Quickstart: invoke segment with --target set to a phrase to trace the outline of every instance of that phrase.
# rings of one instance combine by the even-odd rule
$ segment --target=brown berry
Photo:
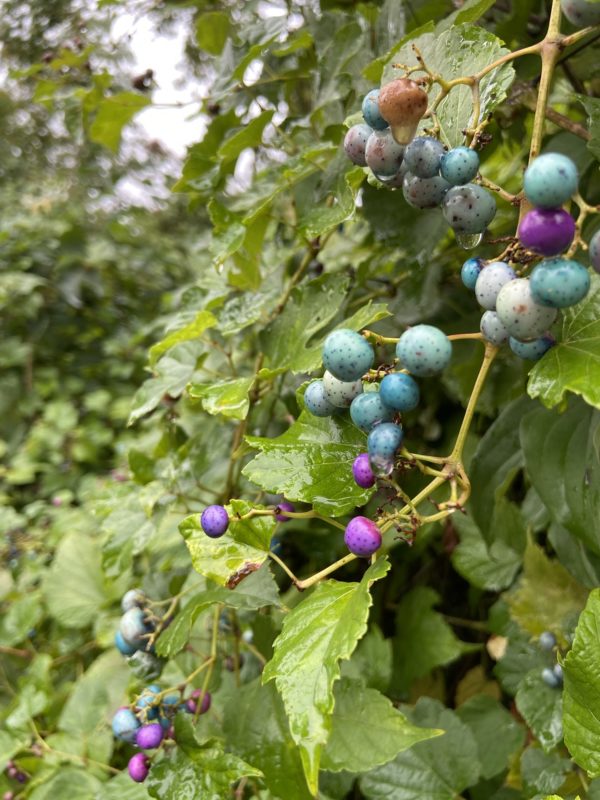
[[[408,78],[401,78],[392,81],[381,88],[379,95],[379,110],[381,115],[389,124],[394,138],[399,144],[406,145],[413,139],[420,121],[427,110],[428,96],[418,83]]]

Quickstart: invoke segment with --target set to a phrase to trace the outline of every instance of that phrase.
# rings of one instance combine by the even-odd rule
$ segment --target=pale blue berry
[[[347,131],[344,140],[344,150],[348,158],[355,164],[363,167],[367,165],[365,155],[367,140],[373,131],[369,126],[361,123],[353,126]]]
[[[325,417],[330,416],[336,411],[335,407],[329,402],[325,396],[323,381],[319,380],[310,383],[306,389],[304,395],[304,403],[307,410],[316,417]]]
[[[474,290],[478,276],[483,268],[483,260],[479,258],[469,258],[463,263],[461,270],[461,279],[464,285],[469,289]]]
[[[323,389],[325,398],[336,408],[348,408],[351,404],[353,399],[363,391],[362,381],[359,379],[355,381],[348,382],[342,381],[334,377],[330,372],[326,371],[323,377]]]
[[[442,202],[450,186],[444,179],[438,176],[430,178],[420,178],[409,171],[404,175],[403,186],[403,194],[406,201],[412,206],[420,209],[433,208],[439,206]]]
[[[379,111],[379,96],[380,90],[374,89],[367,93],[363,100],[362,107],[363,118],[368,126],[375,130],[383,130],[388,127],[388,123],[381,115]]]
[[[380,384],[380,393],[381,399],[385,406],[398,413],[405,413],[415,409],[419,402],[420,394],[419,387],[415,380],[410,376],[403,373],[392,373],[385,376]]]
[[[393,417],[393,411],[384,405],[379,392],[375,391],[361,394],[354,398],[350,407],[350,414],[354,424],[362,430],[368,432],[376,425],[383,422],[391,421]]]
[[[480,330],[485,340],[497,346],[504,344],[509,339],[509,334],[496,312],[488,310],[482,316],[480,324]]]
[[[505,262],[492,262],[483,268],[477,278],[475,288],[475,292],[478,303],[484,308],[490,310],[495,310],[496,302],[500,290],[504,284],[516,278],[514,270]]]
[[[537,361],[552,347],[555,345],[555,340],[551,335],[547,334],[538,339],[530,342],[521,342],[511,337],[509,339],[509,346],[513,353],[524,360]]]
[[[555,308],[565,308],[576,304],[582,300],[588,293],[591,281],[589,272],[582,264],[571,259],[558,257],[550,259],[545,259],[536,266],[530,277],[532,295],[537,303]]]
[[[578,185],[578,175],[576,166],[570,158],[558,153],[546,153],[536,158],[528,167],[524,176],[524,191],[527,198],[534,206],[542,208],[559,208],[576,193]]]
[[[475,178],[479,169],[480,158],[474,149],[463,146],[452,148],[449,152],[443,154],[441,158],[440,171],[442,177],[454,186],[467,184]]]
[[[450,361],[452,353],[452,345],[447,336],[439,329],[430,325],[421,324],[410,328],[401,335],[396,347],[396,354],[403,366],[414,375],[425,377],[436,375],[444,369]]]
[[[471,234],[482,233],[492,221],[496,212],[496,202],[492,194],[482,187],[476,184],[469,183],[463,186],[455,186],[449,189],[444,198],[442,205],[442,211],[448,223],[457,234]]]
[[[366,339],[356,332],[349,329],[339,329],[329,334],[324,343],[323,350],[323,362],[326,369],[335,377],[342,381],[356,381],[371,368],[374,358],[373,349]]]
[[[503,285],[496,299],[496,312],[499,319],[509,334],[521,341],[525,341],[537,339],[549,329],[555,320],[557,313],[556,309],[540,304],[533,298],[529,280],[525,278],[517,278]]]
[[[384,131],[373,131],[366,143],[365,156],[366,163],[377,177],[383,177],[383,178],[396,176],[403,162],[404,147],[396,142],[389,128]]]

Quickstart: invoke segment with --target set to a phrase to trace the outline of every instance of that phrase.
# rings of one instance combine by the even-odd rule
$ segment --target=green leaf
[[[101,553],[99,543],[76,532],[65,536],[60,543],[50,567],[44,578],[42,589],[43,595],[50,614],[63,626],[69,628],[82,628],[92,623],[96,619],[99,609],[108,601],[104,578],[101,568]]]
[[[407,718],[393,706],[389,699],[376,690],[366,688],[356,681],[342,680],[335,689],[335,704],[331,725],[331,731],[322,759],[322,769],[334,771],[366,772],[393,759],[398,753],[408,749],[418,742],[440,735],[444,731],[418,727],[409,722]]]
[[[91,141],[104,146],[116,153],[119,148],[122,130],[133,118],[139,111],[151,104],[150,99],[143,95],[131,92],[122,92],[101,101],[93,121],[89,129],[88,134]]]
[[[269,124],[275,112],[271,110],[263,112],[253,119],[240,130],[236,131],[226,138],[219,148],[216,155],[221,163],[226,164],[236,159],[242,151],[248,148],[255,148],[261,144],[265,127]]]
[[[389,568],[389,562],[384,557],[369,567],[360,583],[345,583],[329,580],[319,584],[311,595],[296,606],[285,618],[282,632],[276,640],[273,659],[264,667],[263,682],[274,680],[282,697],[290,725],[291,735],[298,746],[310,790],[316,794],[321,751],[329,735],[334,704],[333,685],[340,675],[340,660],[350,658],[358,641],[366,633],[368,614],[371,604],[370,585],[385,576]]]
[[[597,160],[600,160],[600,99],[577,94],[577,99],[581,102],[585,109],[588,117],[588,129],[591,136],[587,144],[587,147]]]
[[[576,580],[588,589],[592,589],[600,585],[600,557],[587,548],[581,541],[566,529],[556,524],[552,524],[548,531],[549,540],[560,562],[571,574]]]
[[[393,665],[393,657],[392,640],[384,638],[383,634],[377,626],[373,626],[360,642],[351,659],[342,664],[342,677],[355,680],[359,680],[368,687],[384,692],[388,689],[392,675]]]
[[[600,506],[600,413],[585,405],[581,400],[573,399],[563,414],[548,411],[540,407],[525,416],[521,425],[521,439],[527,472],[534,486],[554,521],[567,529],[595,553],[600,555],[600,516],[597,511]]]
[[[86,769],[77,769],[73,767],[62,765],[58,771],[27,795],[32,800],[89,800],[96,797],[102,793],[103,783]]]
[[[549,559],[539,545],[529,542],[525,552],[523,573],[516,590],[507,598],[512,618],[526,631],[536,637],[545,631],[551,631],[560,639],[564,641],[565,631],[569,630],[570,624],[584,607],[588,593],[565,569],[558,561]]]
[[[564,662],[564,731],[565,743],[570,753],[579,766],[586,770],[590,777],[600,777],[600,752],[598,745],[600,734],[600,640],[598,633],[600,626],[600,589],[595,589],[589,595],[586,606],[579,619],[572,648],[568,653]]]
[[[172,332],[151,347],[149,353],[149,362],[151,367],[155,366],[159,358],[166,352],[177,344],[187,341],[200,338],[205,331],[217,323],[217,319],[210,311],[202,310],[196,316],[193,321],[182,328]]]
[[[485,779],[491,778],[507,768],[512,757],[523,745],[525,738],[525,730],[499,702],[490,696],[480,694],[470,698],[457,709],[457,715],[470,729],[477,744],[478,750],[478,756],[481,766],[481,777]]]
[[[219,55],[222,51],[229,36],[230,32],[230,22],[229,15],[223,12],[217,11],[212,11],[201,14],[198,18],[196,24],[196,40],[199,48],[213,55]]]
[[[540,792],[552,792],[557,790],[563,785],[566,775],[570,770],[572,766],[569,760],[561,757],[554,753],[550,754],[536,747],[528,747],[521,756],[521,777],[528,797]]]
[[[194,570],[221,585],[226,585],[231,578],[242,570],[256,571],[267,559],[271,540],[276,524],[273,516],[260,516],[242,520],[235,518],[261,506],[254,506],[242,500],[233,500],[226,507],[230,517],[230,523],[227,531],[222,537],[215,539],[209,537],[203,532],[200,521],[200,514],[195,514],[184,519],[179,528],[190,553]]]
[[[398,607],[396,615],[396,635],[393,642],[394,646],[395,665],[393,687],[399,693],[406,693],[415,679],[426,676],[433,668],[447,664],[459,658],[463,653],[478,649],[478,645],[471,645],[461,642],[440,614],[432,609],[442,599],[434,589],[424,586],[419,586],[404,596]]]
[[[261,778],[262,773],[236,756],[224,751],[222,743],[216,739],[201,740],[197,738],[193,720],[189,715],[177,714],[175,720],[175,735],[178,746],[169,758],[165,758],[153,765],[145,784],[150,796],[162,800],[197,800],[203,798],[214,800],[230,796],[231,785],[244,777]]]
[[[541,675],[541,669],[537,669],[528,673],[522,681],[517,692],[515,699],[516,705],[519,712],[536,738],[546,753],[550,751],[562,741],[563,731],[562,695],[559,689],[547,686],[544,682]]]
[[[181,177],[172,190],[178,192],[206,189],[212,195],[212,182],[210,178],[210,173],[218,170],[219,161],[217,153],[226,135],[239,124],[239,118],[233,109],[214,117],[201,141],[193,145],[188,151],[187,158],[184,164]]]
[[[205,384],[193,383],[189,385],[187,391],[192,399],[201,399],[204,410],[213,415],[221,415],[225,417],[241,420],[246,418],[249,408],[249,401],[248,394],[255,380],[255,377],[242,377],[218,382],[211,384]]]
[[[282,435],[274,439],[246,436],[247,444],[262,451],[243,468],[243,474],[251,481],[269,492],[284,495],[290,500],[310,503],[318,513],[336,516],[344,515],[365,504],[373,491],[361,489],[351,478],[351,466],[354,459],[366,449],[365,435],[346,418],[342,416],[319,418],[303,410],[297,421]]]
[[[563,402],[567,391],[580,395],[589,404],[600,409],[600,276],[592,275],[591,289],[587,297],[575,306],[565,309],[562,314],[562,328],[558,343],[548,351],[540,361],[536,363],[530,374],[528,385],[528,392],[531,397],[539,398],[549,409]]]
[[[493,510],[489,539],[489,544],[470,517],[456,514],[453,518],[453,524],[460,534],[460,541],[452,554],[452,563],[456,570],[474,586],[490,591],[499,591],[511,585],[521,565],[526,543],[526,528],[519,508],[505,499],[500,499]]]
[[[494,673],[507,693],[512,695],[516,694],[525,674],[535,669],[541,674],[542,669],[549,664],[547,655],[538,645],[537,641],[533,641],[529,634],[525,634],[516,623],[511,623],[508,634],[508,645],[505,652],[494,668]]]
[[[495,0],[466,0],[459,9],[455,11],[440,22],[437,26],[437,31],[445,30],[453,25],[458,25],[475,22],[488,10],[494,5]]]
[[[222,588],[210,589],[193,597],[177,615],[169,626],[160,636],[156,644],[156,651],[159,656],[172,657],[182,650],[188,641],[194,624],[199,615],[217,602],[232,608],[241,609],[257,609],[266,606],[279,606],[278,588],[266,564],[246,578],[233,590]]]
[[[4,771],[7,764],[10,759],[17,754],[20,750],[28,745],[28,737],[15,734],[10,734],[5,731],[0,730],[0,770]]]
[[[39,593],[33,592],[12,602],[0,620],[0,645],[11,647],[20,643],[27,637],[29,632],[36,627],[43,616],[43,609]]]
[[[334,204],[326,203],[320,203],[313,207],[299,219],[299,229],[309,240],[321,236],[350,218],[354,214],[356,197],[359,189],[364,179],[364,172],[362,168],[357,167],[339,175],[333,193],[335,200]]]
[[[149,796],[145,786],[142,784],[134,783],[129,776],[125,771],[103,784],[102,788],[93,800],[148,800]]]
[[[299,752],[291,737],[288,722],[282,702],[273,684],[262,685],[258,678],[250,683],[236,689],[225,709],[224,715],[224,731],[231,747],[245,759],[262,771],[265,783],[274,796],[291,800],[309,800],[312,796],[307,787]]]
[[[361,790],[368,800],[438,800],[453,800],[467,788],[477,782],[480,772],[477,745],[470,730],[453,711],[444,708],[440,702],[429,698],[420,698],[413,710],[408,710],[406,714],[410,722],[419,726],[444,730],[445,734],[414,745],[411,749],[400,753],[393,761],[366,774],[360,780]]]
[[[508,52],[499,38],[484,29],[467,24],[454,26],[444,31],[426,32],[411,40],[393,54],[395,63],[418,66],[419,62],[413,49],[413,45],[418,48],[428,68],[444,76],[445,80],[472,75]],[[441,127],[440,135],[443,142],[453,148],[465,141],[463,131],[472,121],[473,106],[471,88],[460,84],[453,89],[438,107],[437,116]],[[515,71],[511,65],[503,65],[485,76],[480,83],[481,104],[478,122],[482,120],[502,102],[506,99],[508,89],[514,79]],[[404,75],[403,71],[388,64],[384,71],[383,84]],[[429,92],[429,103],[435,100],[441,89],[435,84]],[[411,77],[418,76],[425,73],[418,69]]]

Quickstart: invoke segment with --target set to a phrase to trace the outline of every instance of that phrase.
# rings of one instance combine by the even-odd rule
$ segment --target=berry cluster
[[[441,206],[444,217],[455,232],[459,242],[467,249],[476,245],[496,213],[496,200],[485,188],[473,182],[479,171],[479,156],[474,149],[462,145],[449,151],[433,136],[414,137],[420,122],[427,109],[427,94],[418,83],[408,78],[400,78],[368,93],[362,103],[363,122],[348,129],[344,142],[345,152],[353,163],[368,168],[381,183],[392,189],[401,187],[406,201],[415,208],[423,209]]]
[[[542,669],[541,676],[545,684],[551,688],[561,688],[563,684],[563,668],[558,662],[551,667],[545,667]],[[557,647],[557,640],[553,633],[549,631],[544,631],[539,638],[538,643],[541,649],[548,652],[554,652]]]
[[[118,739],[139,748],[142,752],[135,753],[128,762],[128,773],[135,782],[143,782],[147,777],[150,767],[150,759],[144,751],[155,750],[169,743],[174,743],[174,733],[173,724],[175,715],[181,711],[198,716],[207,712],[211,705],[211,694],[200,689],[194,690],[188,699],[184,699],[181,694],[162,690],[158,684],[152,684],[144,689],[131,706],[124,706],[118,709],[112,720],[113,735]]]

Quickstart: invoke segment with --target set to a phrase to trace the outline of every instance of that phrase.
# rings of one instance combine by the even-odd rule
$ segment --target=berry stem
[[[368,330],[363,330],[361,333],[366,339],[371,341],[376,344],[396,344],[399,340],[398,338],[390,337],[385,337],[372,331]]]
[[[293,572],[289,568],[281,558],[271,551],[269,551],[269,557],[279,565],[288,576],[292,580],[293,584],[297,586],[299,582],[297,578]]]
[[[453,334],[446,337],[451,341],[466,340],[478,340],[483,341],[483,337],[481,333],[467,333],[463,334]]]
[[[302,591],[312,586],[333,572],[357,558],[357,556],[351,553],[347,555],[330,565],[326,568],[303,580],[297,582],[296,585],[299,590]]]

